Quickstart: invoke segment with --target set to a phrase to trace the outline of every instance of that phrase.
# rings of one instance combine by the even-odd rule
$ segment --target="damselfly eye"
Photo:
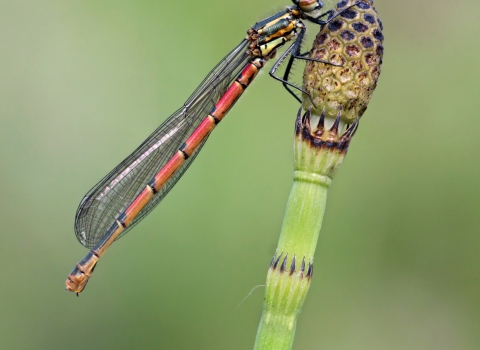
[[[323,8],[323,3],[317,0],[301,0],[295,1],[293,2],[305,12],[312,12],[319,9]]]
[[[84,289],[94,270],[98,260],[113,242],[125,234],[151,211],[168,193],[191,164],[214,128],[223,118],[264,66],[266,61],[274,57],[277,50],[292,40],[292,45],[276,62],[270,73],[277,80],[281,81],[288,92],[298,101],[302,102],[293,89],[305,91],[289,81],[292,64],[287,65],[283,78],[276,76],[275,72],[285,59],[292,63],[295,58],[302,58],[299,50],[307,29],[303,21],[319,25],[328,24],[320,17],[331,12],[322,13],[323,3],[318,0],[291,0],[293,5],[282,11],[256,23],[247,31],[248,35],[223,59],[212,70],[184,104],[168,118],[131,154],[108,174],[85,195],[78,208],[75,217],[75,234],[81,244],[90,249],[85,258],[80,261],[69,275],[65,283],[67,290],[78,294]],[[364,7],[374,0],[340,0],[344,2],[361,1],[350,6]],[[370,42],[364,41],[362,46],[367,47]]]

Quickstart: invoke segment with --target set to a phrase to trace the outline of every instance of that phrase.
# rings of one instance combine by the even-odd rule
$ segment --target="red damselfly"
[[[277,50],[289,41],[293,42],[279,58],[270,71],[270,75],[281,82],[290,93],[300,100],[291,88],[297,89],[305,93],[302,88],[288,81],[293,59],[314,60],[299,52],[306,30],[304,20],[323,26],[353,6],[364,3],[360,1],[352,5],[336,6],[341,10],[334,14],[332,11],[321,13],[324,4],[316,0],[293,0],[293,5],[280,12],[257,23],[249,30],[246,38],[218,63],[180,109],[163,122],[135,151],[109,173],[94,187],[85,196],[80,204],[75,217],[75,233],[79,242],[90,250],[86,257],[78,263],[66,280],[66,290],[79,294],[84,289],[99,259],[110,245],[146,216],[167,194],[191,164],[212,131],[251,83],[259,71],[269,59],[273,58]],[[287,57],[289,59],[283,78],[277,77],[274,72]],[[324,16],[328,16],[328,20],[321,20]]]

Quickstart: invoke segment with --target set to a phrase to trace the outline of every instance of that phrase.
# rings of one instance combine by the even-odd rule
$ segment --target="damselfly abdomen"
[[[110,245],[129,230],[142,219],[164,198],[190,165],[206,141],[210,133],[223,118],[249,85],[268,60],[274,57],[277,50],[288,42],[292,42],[269,73],[277,79],[281,80],[286,88],[293,94],[291,87],[304,91],[287,80],[293,59],[316,60],[304,57],[299,51],[306,29],[304,20],[321,25],[328,23],[320,19],[326,14],[330,14],[329,21],[339,14],[321,13],[323,5],[320,1],[308,0],[293,0],[294,4],[283,11],[255,24],[248,32],[247,37],[220,61],[188,99],[183,106],[162,123],[135,151],[116,167],[85,195],[77,211],[75,219],[75,233],[81,244],[91,249],[85,258],[78,263],[66,280],[66,290],[79,293],[84,289],[99,259]],[[286,57],[290,60],[283,79],[274,76],[276,69]]]

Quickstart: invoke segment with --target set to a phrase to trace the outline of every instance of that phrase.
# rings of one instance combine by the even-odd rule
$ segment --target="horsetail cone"
[[[313,275],[314,256],[326,206],[328,189],[347,152],[350,143],[359,125],[359,119],[365,110],[378,80],[383,52],[382,26],[371,0],[341,0],[332,11],[328,20],[317,36],[309,57],[324,62],[308,61],[304,73],[304,86],[303,105],[298,112],[295,126],[294,157],[295,163],[292,188],[288,201],[278,245],[267,276],[263,312],[258,331],[255,346],[255,350],[290,350],[292,346],[298,317],[309,289]],[[345,130],[342,124],[349,124]]]
[[[364,0],[359,2],[354,0],[341,0],[332,12],[328,22],[317,35],[309,57],[326,62],[307,61],[306,67],[304,71],[303,88],[310,96],[303,94],[303,106],[305,110],[311,109],[312,115],[320,115],[323,111],[326,117],[335,118],[341,111],[341,120],[347,124],[352,124],[355,119],[362,116],[366,109],[377,83],[380,74],[383,54],[383,27],[373,4],[373,0]],[[339,13],[338,17],[332,18]]]

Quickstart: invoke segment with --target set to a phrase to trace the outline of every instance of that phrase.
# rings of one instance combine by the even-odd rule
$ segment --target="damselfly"
[[[301,88],[288,81],[289,74],[294,59],[313,60],[300,52],[302,41],[306,31],[304,20],[320,25],[324,25],[349,8],[362,2],[350,6],[346,0],[343,6],[337,5],[340,11],[334,15],[332,11],[321,13],[324,4],[316,0],[293,0],[293,5],[280,12],[257,23],[247,32],[247,37],[218,63],[180,109],[175,112],[154,131],[135,151],[116,167],[85,195],[78,208],[75,219],[75,231],[77,238],[82,245],[91,249],[85,258],[78,263],[66,280],[66,291],[79,293],[84,289],[99,259],[113,242],[124,234],[142,219],[164,198],[190,165],[206,141],[211,132],[251,83],[259,71],[269,59],[273,58],[277,50],[288,42],[293,42],[279,58],[270,71],[270,75],[283,83],[286,89],[298,99],[291,87],[306,93]],[[286,58],[290,58],[282,78],[275,76],[275,71]],[[329,16],[327,21],[320,19],[327,15]]]

